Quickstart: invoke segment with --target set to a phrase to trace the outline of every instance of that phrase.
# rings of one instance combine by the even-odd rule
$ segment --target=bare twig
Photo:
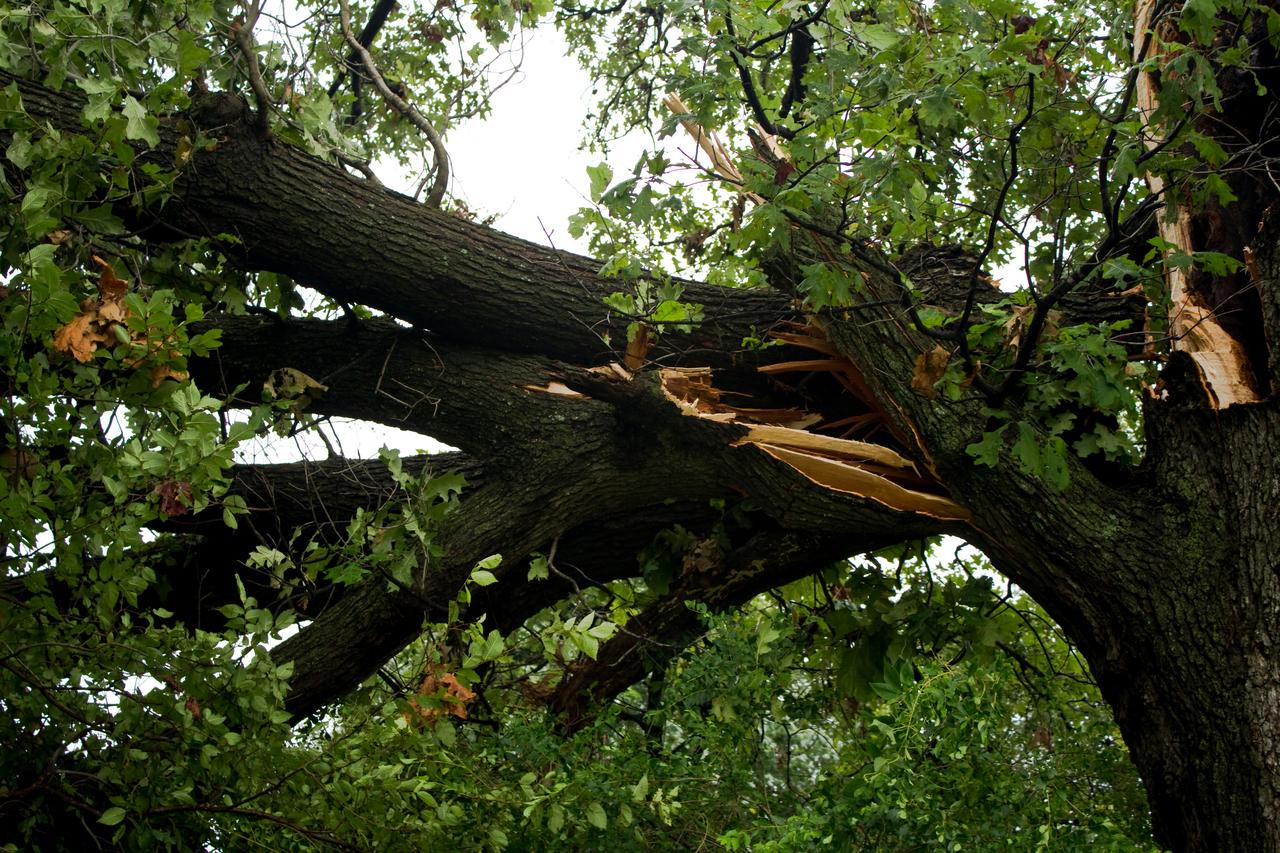
[[[365,48],[369,48],[385,23],[396,4],[395,0],[379,0],[359,36],[358,40]],[[338,74],[328,90],[328,94],[331,99],[337,94],[349,71],[353,72],[357,71],[356,63],[360,56],[353,50],[344,62],[343,70]]]
[[[1008,138],[1009,168],[1005,181],[999,191],[991,213],[986,240],[971,273],[969,288],[964,307],[955,327],[958,346],[967,373],[972,369],[972,356],[969,349],[967,331],[971,314],[975,304],[981,270],[994,248],[1005,202],[1019,175],[1018,147],[1020,134],[1030,122],[1035,112],[1035,74],[1029,74],[1027,81],[1027,104],[1026,111],[1021,120],[1011,128]]]
[[[425,135],[433,147],[435,180],[425,202],[428,206],[439,208],[446,191],[449,177],[449,160],[442,138],[429,121],[414,107],[392,91],[377,68],[369,51],[354,35],[351,28],[350,7],[348,0],[340,0],[340,19],[343,36],[352,50],[361,60],[364,70],[387,103],[402,116],[408,120]]]
[[[271,98],[260,69],[252,36],[252,31],[261,12],[261,6],[259,0],[245,4],[245,13],[231,25],[231,32],[238,49],[245,61],[247,78],[253,91],[258,108],[255,117],[255,123],[258,129],[265,133],[268,128],[268,118],[271,105]]]
[[[345,154],[339,150],[335,150],[335,156],[342,164],[359,172],[372,184],[376,186],[382,186],[382,183],[372,169],[367,160],[361,160]]]

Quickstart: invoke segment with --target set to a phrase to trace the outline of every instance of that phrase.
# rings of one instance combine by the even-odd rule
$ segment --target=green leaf
[[[918,110],[921,120],[927,125],[937,127],[947,125],[956,113],[950,95],[945,89],[939,87],[932,90],[920,103]]]
[[[178,31],[177,38],[176,58],[178,67],[177,71],[180,77],[187,77],[213,55],[210,51],[198,42],[193,34],[184,29]]]
[[[129,140],[141,140],[147,142],[150,147],[155,147],[159,145],[158,122],[154,116],[148,115],[147,110],[132,96],[126,96],[122,112],[127,119],[125,135]]]
[[[470,578],[471,582],[480,587],[485,587],[497,583],[498,580],[492,572],[484,569],[478,569],[473,571]]]
[[[981,440],[967,446],[966,452],[980,464],[996,468],[1004,446],[1004,435],[1007,425],[994,430],[985,432]]]
[[[586,817],[589,823],[598,829],[603,830],[607,828],[608,822],[604,807],[598,802],[593,802],[586,808]]]
[[[117,806],[112,806],[104,811],[102,815],[98,818],[98,823],[108,826],[115,826],[122,822],[126,814],[126,810]]]
[[[590,198],[593,202],[600,202],[605,191],[609,186],[613,174],[612,169],[606,162],[594,166],[590,166],[586,169],[590,182],[590,188],[589,192]]]
[[[1040,476],[1044,469],[1038,437],[1034,428],[1025,422],[1017,423],[1018,435],[1011,449],[1014,457],[1018,462],[1023,473]]]

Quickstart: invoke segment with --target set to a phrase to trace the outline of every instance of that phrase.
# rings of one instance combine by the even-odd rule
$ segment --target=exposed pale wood
[[[1191,288],[1189,269],[1165,264],[1164,273],[1170,299],[1169,328],[1173,348],[1190,354],[1198,369],[1208,400],[1214,408],[1224,408],[1236,403],[1258,402],[1260,398],[1249,380],[1250,368],[1244,348],[1221,326],[1211,306],[1203,304]],[[1162,55],[1160,31],[1149,34],[1157,0],[1139,0],[1135,8],[1134,62]],[[1187,254],[1195,251],[1191,211],[1178,205],[1173,197],[1165,197],[1165,203],[1176,208],[1176,217],[1160,216],[1158,220],[1161,238]],[[1154,114],[1159,104],[1159,83],[1155,71],[1147,70],[1138,75],[1135,94],[1138,111],[1145,121]],[[1165,183],[1159,174],[1149,172],[1145,177],[1150,191],[1158,195],[1166,191]],[[1159,143],[1154,135],[1146,135],[1145,144],[1153,149]]]
[[[779,426],[749,425],[747,435],[735,442],[735,446],[747,443],[763,443],[797,449],[833,458],[871,461],[894,468],[914,469],[914,463],[889,448],[871,443],[837,438]]]
[[[635,371],[639,370],[646,364],[646,358],[650,345],[650,336],[648,327],[642,323],[637,326],[635,335],[628,342],[625,354],[625,365],[628,370]]]
[[[713,170],[722,177],[739,186],[743,184],[743,178],[727,151],[716,135],[708,131],[699,123],[687,118],[681,118],[680,122],[702,150],[709,156]],[[673,115],[686,116],[692,112],[679,96],[669,92],[664,98],[663,103]],[[764,199],[756,193],[744,192],[745,196],[758,204],[764,203]]]
[[[557,381],[552,381],[545,386],[525,385],[522,387],[526,390],[539,393],[546,393],[570,398],[587,399],[587,396]]]
[[[633,378],[633,374],[621,365],[616,362],[611,362],[606,365],[602,365],[594,367],[588,368],[588,372],[616,378],[627,382]]]
[[[770,337],[781,342],[818,351],[837,357],[839,354],[835,347],[823,338],[801,332],[794,333],[790,332],[772,332]]]
[[[843,372],[849,366],[845,360],[831,358],[833,359],[823,359],[801,360],[775,363],[761,366],[757,368],[759,372],[770,375],[775,373],[824,371],[831,372]]]
[[[966,509],[948,498],[938,495],[911,490],[884,477],[851,464],[785,447],[763,443],[751,444],[791,467],[819,486],[863,497],[897,510],[924,515],[941,520],[967,521],[972,517]]]
[[[732,422],[741,419],[749,422],[785,425],[799,429],[821,422],[822,416],[796,408],[765,408],[737,407],[721,401],[721,392],[711,384],[712,375],[709,368],[665,368],[660,371],[661,384],[665,395],[686,414],[707,418],[721,422]]]

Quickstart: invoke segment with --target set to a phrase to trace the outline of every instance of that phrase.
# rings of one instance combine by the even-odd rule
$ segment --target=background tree
[[[732,847],[991,845],[1022,832],[1048,843],[1132,849],[1145,843],[1114,740],[1093,713],[1081,652],[1144,780],[1158,843],[1177,850],[1280,850],[1280,676],[1273,649],[1280,627],[1277,333],[1273,80],[1280,13],[1256,3],[1023,8],[993,3],[774,6],[739,2],[590,8],[544,4],[317,6],[291,28],[256,5],[107,3],[3,6],[4,288],[2,483],[7,775],[1,814],[8,834],[46,846],[212,844],[394,846],[399,832],[498,847],[623,834],[646,847],[712,837]],[[683,134],[691,166],[656,148],[620,180],[606,163],[590,170],[592,205],[573,220],[599,261],[536,246],[487,229],[447,202],[447,127],[486,108],[484,50],[551,18],[598,81],[594,140],[638,127]],[[395,425],[460,448],[446,455],[236,465],[235,451],[261,434],[297,435],[336,415]],[[1038,611],[966,562],[937,575],[917,543],[946,533],[968,541],[1060,625],[1072,648],[1046,635]],[[422,150],[424,203],[381,187],[368,163],[375,153],[413,162]],[[986,269],[1013,260],[1022,279],[996,288]],[[300,618],[304,627],[268,651],[267,639]],[[724,755],[752,731],[750,762]],[[704,801],[711,779],[740,799]]]

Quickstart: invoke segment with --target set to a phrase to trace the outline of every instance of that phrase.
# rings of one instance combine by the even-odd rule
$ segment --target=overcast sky
[[[495,228],[546,245],[544,226],[556,248],[582,250],[565,231],[567,217],[588,201],[586,167],[601,160],[580,150],[583,117],[589,109],[591,82],[573,60],[565,56],[563,37],[548,25],[527,36],[520,69],[515,78],[493,96],[491,116],[483,119],[471,119],[448,132],[446,139],[453,171],[450,191],[481,215],[499,214]]]

